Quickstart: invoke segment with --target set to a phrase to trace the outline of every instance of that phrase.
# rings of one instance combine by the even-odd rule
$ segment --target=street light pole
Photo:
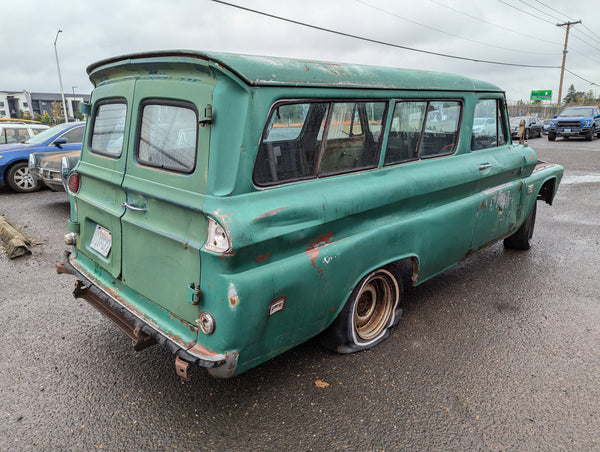
[[[68,122],[68,118],[66,104],[64,94],[62,81],[60,69],[58,56],[56,43],[57,43],[58,36],[62,31],[60,28],[57,32],[54,42],[54,47],[55,51],[56,61],[58,72],[59,81],[61,92],[64,116],[64,122],[66,123]]]

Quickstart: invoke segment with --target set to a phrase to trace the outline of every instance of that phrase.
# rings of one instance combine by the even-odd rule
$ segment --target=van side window
[[[94,117],[90,145],[90,152],[115,158],[119,158],[122,152],[127,106],[124,102],[101,103],[96,109]]]
[[[382,124],[384,112],[386,106],[386,102],[352,102],[348,103],[336,102],[333,107],[328,126],[327,137],[319,171],[320,176],[328,175],[375,167],[378,161],[380,136],[382,131]]]
[[[432,157],[451,154],[455,152],[458,142],[458,133],[461,114],[461,103],[454,101],[433,101],[428,104],[427,117],[419,154],[420,158]]]
[[[319,103],[283,104],[276,107],[272,112],[259,148],[253,176],[254,182],[258,185],[270,185],[376,167],[378,159],[386,102],[330,102]],[[322,142],[326,132],[326,140]]]
[[[278,106],[272,111],[270,121],[263,135],[263,139],[259,148],[253,176],[255,182],[259,185],[269,185],[314,177],[316,173],[316,163],[324,131],[329,105],[328,103],[304,103],[300,104],[286,104]]]
[[[147,103],[143,106],[137,153],[137,160],[141,163],[154,167],[186,173],[192,173],[195,167],[197,136],[197,114],[195,110],[186,106]]]
[[[387,145],[385,159],[385,165],[390,164],[408,161],[418,158],[418,152],[427,104],[426,100],[417,102],[399,102],[395,104]]]
[[[502,106],[497,99],[484,99],[478,101],[475,107],[472,132],[471,149],[476,150],[491,148],[506,144],[505,117],[502,112]]]
[[[395,104],[386,150],[385,165],[394,164],[424,158],[453,154],[457,148],[459,127],[461,116],[461,103],[457,101],[400,101]]]

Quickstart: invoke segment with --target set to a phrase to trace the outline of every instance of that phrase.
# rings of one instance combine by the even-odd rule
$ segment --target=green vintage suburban
[[[206,367],[211,375],[224,378],[241,373],[317,335],[327,348],[344,354],[367,349],[384,340],[400,319],[403,296],[403,268],[409,271],[407,280],[416,285],[455,265],[469,255],[502,239],[506,248],[529,249],[538,199],[551,205],[563,173],[561,166],[540,162],[532,148],[511,143],[504,92],[492,84],[451,74],[279,58],[190,51],[161,51],[114,57],[91,65],[87,70],[93,87],[81,159],[67,181],[72,202],[67,244],[72,246],[56,270],[76,275],[75,297],[84,298],[124,330],[138,350],[158,342],[173,350],[177,373],[186,378],[191,363]]]

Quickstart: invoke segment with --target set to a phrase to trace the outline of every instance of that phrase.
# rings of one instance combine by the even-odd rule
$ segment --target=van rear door
[[[180,318],[192,324],[198,317],[198,307],[192,304],[189,298],[200,283],[200,249],[205,242],[207,231],[207,219],[202,211],[206,194],[210,125],[199,125],[200,116],[211,103],[213,81],[158,79],[137,80],[135,95],[136,110],[132,115],[132,122],[137,128],[136,137],[129,149],[127,160],[127,168],[122,187],[126,198],[124,203],[125,211],[121,219],[122,231],[122,280],[128,286]]]
[[[203,213],[207,182],[210,125],[200,120],[210,108],[215,79],[207,65],[195,59],[194,65],[149,61],[145,60],[123,77],[106,78],[94,90],[92,121],[87,153],[85,147],[78,170],[81,176],[81,189],[77,196],[78,218],[80,225],[79,251],[111,275],[152,302],[170,312],[172,318],[179,318],[193,325],[198,316],[198,307],[191,302],[200,282],[200,250],[207,236],[207,219]]]
[[[131,120],[131,108],[135,83],[133,79],[97,86],[91,98],[94,109],[92,113],[89,138],[83,145],[81,159],[77,170],[80,176],[80,188],[76,198],[77,214],[79,224],[80,240],[78,241],[79,253],[83,254],[113,277],[118,278],[121,272],[121,225],[120,218],[124,211],[122,204],[126,199],[121,187],[125,171],[126,155],[131,133],[126,126]]]

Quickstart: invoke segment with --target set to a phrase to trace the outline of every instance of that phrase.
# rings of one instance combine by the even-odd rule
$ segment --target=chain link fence
[[[540,119],[551,119],[554,115],[558,114],[559,107],[556,103],[552,104],[548,103],[543,105],[541,102],[524,102],[520,101],[515,103],[508,102],[507,105],[510,117],[527,116],[534,116]],[[576,103],[570,103],[559,106],[561,110],[568,106],[579,106],[592,105],[594,104]]]

